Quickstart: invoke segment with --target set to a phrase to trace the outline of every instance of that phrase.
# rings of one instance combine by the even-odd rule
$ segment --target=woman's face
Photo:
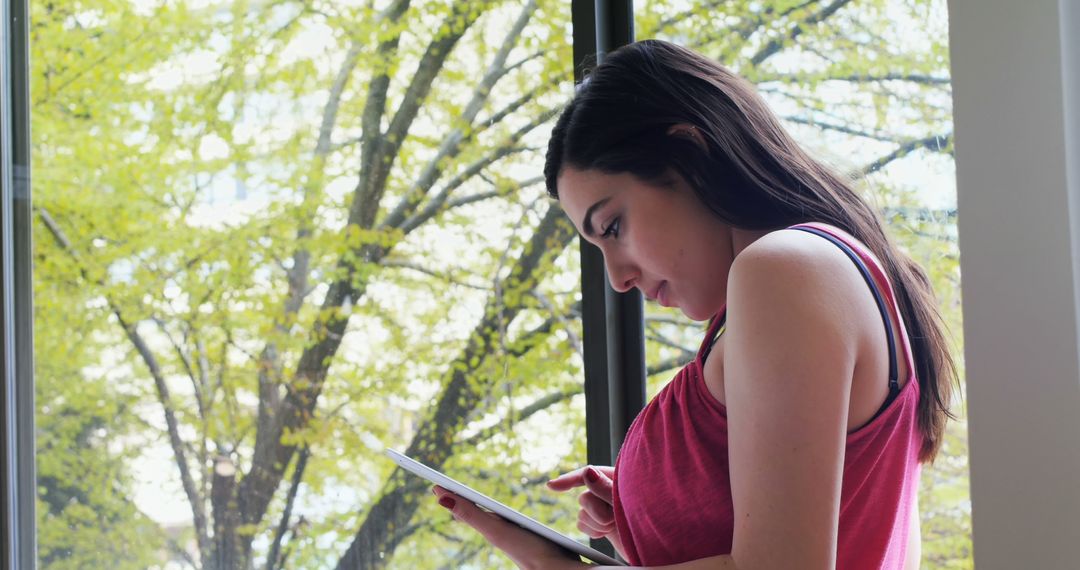
[[[673,173],[671,186],[649,184],[628,173],[612,175],[593,170],[582,171],[566,166],[557,181],[560,204],[582,236],[602,250],[608,275],[614,289],[622,293],[636,286],[647,298],[655,299],[665,306],[679,307],[686,316],[695,320],[707,320],[722,308],[726,299],[727,276],[734,256],[745,244],[740,243],[741,233],[720,221],[699,199],[681,176]]]

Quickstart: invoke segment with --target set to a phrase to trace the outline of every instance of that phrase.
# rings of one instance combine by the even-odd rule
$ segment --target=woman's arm
[[[722,555],[699,559],[679,564],[662,566],[642,566],[636,567],[614,566],[586,566],[591,570],[627,570],[631,568],[646,570],[736,570],[740,567],[736,566],[732,557],[728,555]]]
[[[727,399],[730,474],[734,512],[733,559],[738,567],[755,570],[781,568],[828,569],[835,568],[839,512],[849,401],[858,347],[857,316],[852,314],[849,301],[866,287],[841,251],[824,241],[801,232],[781,231],[760,238],[740,253],[730,269],[724,367],[725,395]]]
[[[584,563],[578,557],[563,550],[553,543],[507,521],[493,513],[482,510],[474,504],[440,487],[435,487],[433,491],[439,499],[440,504],[451,511],[454,519],[469,525],[481,534],[489,543],[503,551],[520,568],[527,570],[599,570],[603,569],[626,570],[634,567],[616,566],[597,566]],[[661,567],[647,567],[668,570],[734,570],[736,566],[730,556],[716,556],[680,564]]]

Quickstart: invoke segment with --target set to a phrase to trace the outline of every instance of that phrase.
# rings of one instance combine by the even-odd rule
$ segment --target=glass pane
[[[963,378],[963,357],[959,260],[956,236],[956,200],[949,70],[947,6],[944,0],[893,0],[855,3],[786,1],[689,3],[672,0],[652,0],[636,3],[637,38],[661,38],[694,48],[751,80],[796,138],[817,157],[860,179],[859,189],[882,212],[892,238],[925,269],[938,296],[946,324],[955,341],[953,352]],[[972,568],[966,422],[961,393],[953,408],[959,419],[949,423],[941,453],[933,465],[924,466],[920,500],[923,564],[926,568]],[[646,315],[651,398],[697,350],[703,335],[702,325],[688,322],[679,312],[648,304]]]
[[[569,3],[548,0],[501,3],[439,0],[272,2],[181,0],[85,0],[71,3],[33,1],[31,20],[36,281],[39,562],[43,568],[508,568],[513,566],[437,505],[425,482],[397,471],[381,450],[398,448],[576,538],[577,494],[556,495],[543,486],[547,478],[585,463],[577,253],[570,225],[542,188],[542,161],[553,116],[572,91]]]

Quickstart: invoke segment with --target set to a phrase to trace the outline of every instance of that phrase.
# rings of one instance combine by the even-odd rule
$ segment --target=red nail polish
[[[452,511],[456,504],[455,500],[449,496],[445,496],[439,499],[439,504],[445,508]]]
[[[596,483],[599,479],[599,475],[592,469],[590,468],[585,470],[585,477],[588,482]]]

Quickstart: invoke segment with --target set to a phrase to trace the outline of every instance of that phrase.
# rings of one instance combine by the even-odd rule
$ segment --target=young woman
[[[588,466],[554,479],[548,486],[558,491],[586,485],[578,525],[589,537],[607,537],[633,566],[672,569],[917,569],[920,556],[917,492],[921,463],[932,460],[940,447],[956,374],[933,293],[924,272],[889,240],[876,213],[854,192],[850,183],[807,155],[786,132],[749,83],[701,55],[668,43],[649,39],[614,51],[585,81],[552,130],[545,169],[548,188],[585,239],[601,248],[612,287],[623,292],[635,287],[664,306],[678,307],[692,320],[712,319],[697,356],[638,414],[613,468]],[[437,487],[438,501],[525,569],[585,568],[546,542]]]

